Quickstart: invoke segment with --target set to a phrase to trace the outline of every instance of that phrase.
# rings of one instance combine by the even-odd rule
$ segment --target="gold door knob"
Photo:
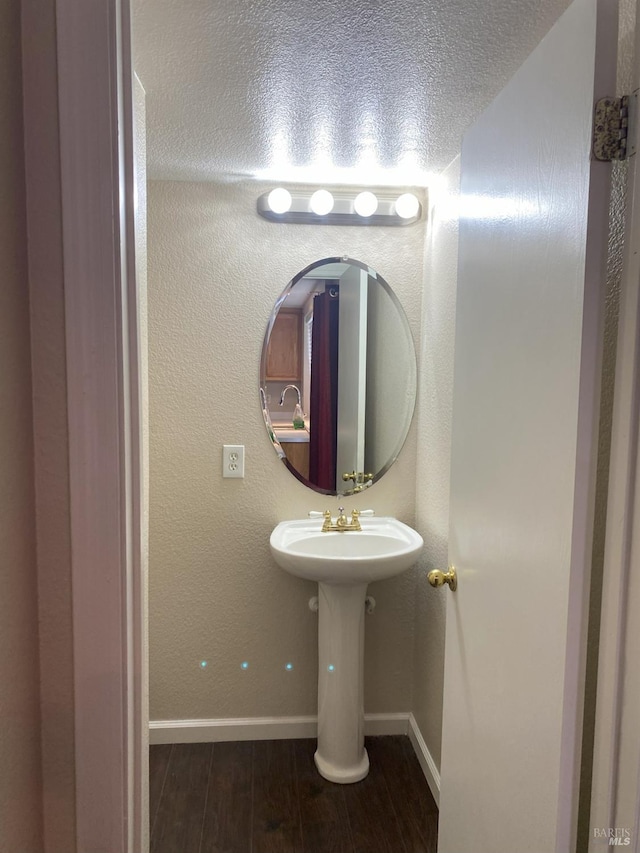
[[[427,577],[430,585],[437,588],[442,586],[447,583],[452,591],[456,591],[457,587],[457,577],[455,567],[451,567],[446,573],[439,570],[433,570],[429,572]]]

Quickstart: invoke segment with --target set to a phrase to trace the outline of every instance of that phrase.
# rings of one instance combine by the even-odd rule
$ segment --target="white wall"
[[[150,647],[151,719],[214,718],[312,714],[316,713],[317,618],[306,606],[316,586],[285,574],[270,558],[269,533],[279,520],[303,516],[309,509],[337,509],[338,499],[322,497],[299,483],[276,457],[264,429],[258,398],[259,363],[264,333],[275,299],[298,271],[319,258],[347,254],[372,266],[391,284],[407,312],[416,343],[419,335],[425,228],[321,227],[273,224],[256,216],[256,197],[267,188],[255,183],[233,184],[149,183],[150,484]],[[379,606],[367,620],[366,712],[407,711],[411,705],[414,576],[410,574],[372,587]],[[346,503],[347,509],[372,506],[378,514],[391,514],[414,524],[416,435],[413,427],[399,460],[377,485]],[[226,442],[246,445],[246,479],[221,479],[221,447]],[[295,665],[291,673],[283,668],[288,660]],[[245,659],[250,665],[246,672],[239,667]]]
[[[449,512],[449,488],[457,268],[457,243],[458,235],[457,202],[459,190],[460,163],[457,157],[430,190],[430,218],[425,257],[425,281],[422,306],[422,327],[419,366],[419,387],[417,411],[418,451],[416,471],[416,527],[426,542],[417,577],[415,600],[415,647],[413,677],[413,713],[434,762],[440,768],[446,598],[448,587],[437,590],[431,588],[426,579],[426,573],[433,568],[446,569],[448,556]]]
[[[0,610],[0,849],[4,853],[36,853],[43,849],[42,827],[37,586],[36,566],[31,367],[29,344],[29,294],[28,290],[22,108],[22,93],[19,0],[4,0],[0,5],[0,212],[0,265],[2,281],[0,292],[0,572],[1,579]]]

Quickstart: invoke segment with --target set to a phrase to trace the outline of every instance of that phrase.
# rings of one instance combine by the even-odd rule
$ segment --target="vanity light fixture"
[[[420,206],[418,199],[413,193],[404,193],[398,197],[395,203],[395,208],[397,215],[404,219],[411,219],[418,213]]]
[[[268,195],[267,202],[269,207],[274,213],[279,214],[285,213],[291,208],[292,200],[290,192],[284,188],[279,187],[272,190]]]
[[[303,224],[358,225],[381,225],[404,226],[418,222],[422,215],[422,204],[414,193],[385,190],[373,191],[355,187],[351,192],[348,188],[333,189],[301,190],[278,187],[261,195],[257,201],[257,213],[272,222]]]
[[[375,213],[379,204],[377,196],[373,193],[369,191],[363,191],[357,195],[354,201],[354,210],[359,216],[368,217]]]
[[[312,212],[320,216],[324,216],[330,213],[334,206],[334,197],[328,190],[320,189],[313,193],[309,201],[309,207]]]

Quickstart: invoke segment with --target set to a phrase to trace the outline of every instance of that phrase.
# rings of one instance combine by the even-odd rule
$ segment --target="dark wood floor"
[[[316,740],[291,740],[151,746],[150,751],[150,795],[151,853],[436,853],[438,811],[407,736],[374,737],[366,740],[371,766],[367,779],[351,785],[334,785],[318,775],[313,762]]]

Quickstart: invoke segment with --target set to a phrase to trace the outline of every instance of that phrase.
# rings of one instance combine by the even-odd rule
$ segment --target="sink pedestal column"
[[[318,722],[318,746],[314,757],[317,769],[324,778],[337,783],[351,783],[359,781],[367,775],[369,768],[368,754],[364,746],[364,633],[365,603],[367,584],[333,585],[320,582],[319,587],[319,635]]]

